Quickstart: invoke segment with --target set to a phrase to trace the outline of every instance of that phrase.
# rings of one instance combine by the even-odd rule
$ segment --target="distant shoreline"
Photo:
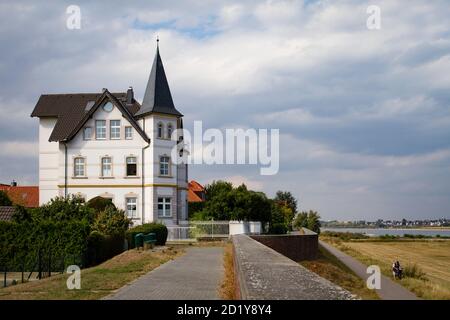
[[[417,231],[430,230],[428,231],[445,230],[450,230],[450,227],[423,227],[405,228],[385,227],[375,227],[345,226],[334,226],[332,227],[321,227],[324,229],[375,229],[390,230],[394,230],[406,231],[408,230]]]

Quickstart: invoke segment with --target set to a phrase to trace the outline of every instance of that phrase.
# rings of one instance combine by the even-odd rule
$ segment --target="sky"
[[[7,183],[14,179],[21,185],[36,185],[38,181],[38,119],[29,117],[40,95],[45,93],[100,92],[103,87],[113,91],[124,91],[132,85],[136,96],[141,102],[156,48],[156,36],[160,38],[160,51],[176,107],[184,114],[185,128],[192,129],[194,120],[203,120],[203,128],[275,128],[280,130],[280,170],[275,176],[262,176],[256,165],[192,165],[189,170],[190,178],[205,184],[222,179],[273,195],[278,190],[291,191],[298,200],[300,210],[317,210],[325,220],[338,220],[414,219],[450,217],[450,7],[447,0],[297,1],[126,1],[39,1],[1,0],[0,9],[0,182]],[[68,5],[78,5],[81,11],[81,29],[67,29]],[[367,29],[368,5],[380,7],[381,29]]]

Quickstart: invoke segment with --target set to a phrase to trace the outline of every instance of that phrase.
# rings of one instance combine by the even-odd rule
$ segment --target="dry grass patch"
[[[234,262],[234,258],[233,247],[232,243],[227,243],[224,249],[224,277],[219,291],[219,295],[222,299],[227,300],[237,300],[236,293],[235,281]]]
[[[81,290],[68,290],[66,284],[68,274],[54,276],[39,281],[35,281],[0,289],[0,299],[34,299],[43,300],[54,299],[58,300],[75,299],[99,299],[111,293],[144,274],[150,271],[164,263],[177,257],[183,253],[183,250],[168,247],[163,249],[157,247],[157,249],[146,251],[129,250],[95,267],[84,269],[81,272]]]
[[[399,260],[405,271],[405,278],[397,281],[423,299],[450,299],[450,241],[442,240],[436,240],[404,241],[400,240],[398,241],[382,242],[376,241],[352,242],[335,242],[334,245],[367,265],[372,264],[378,264],[385,275],[392,278],[391,266],[393,261]]]
[[[328,252],[327,250],[320,246],[319,249],[319,255],[316,260],[308,261],[302,261],[300,264],[322,277],[347,290],[354,294],[358,297],[365,300],[370,300],[379,299],[379,298],[375,291],[367,289],[365,281],[361,279],[333,255]]]

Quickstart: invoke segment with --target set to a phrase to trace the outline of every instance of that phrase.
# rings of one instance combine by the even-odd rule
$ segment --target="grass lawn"
[[[0,299],[56,299],[60,300],[73,299],[99,299],[109,294],[135,279],[183,253],[182,249],[169,247],[165,249],[158,248],[154,250],[145,251],[129,250],[95,267],[84,269],[81,272],[81,290],[68,290],[66,284],[68,274],[54,276],[39,281],[35,281],[0,289]]]
[[[423,299],[450,299],[450,241],[442,240],[415,240],[407,241],[403,240],[387,241],[370,241],[362,240],[360,241],[332,242],[344,251],[366,264],[378,264],[385,275],[392,277],[391,268],[393,261],[399,260],[403,268],[415,266],[424,274],[423,277],[407,277],[397,281]]]
[[[326,250],[319,245],[319,254],[318,259],[310,261],[303,261],[299,264],[316,273],[320,276],[338,285],[356,295],[361,299],[368,300],[379,299],[378,295],[373,290],[369,290],[366,286],[365,281],[361,279],[335,257]]]

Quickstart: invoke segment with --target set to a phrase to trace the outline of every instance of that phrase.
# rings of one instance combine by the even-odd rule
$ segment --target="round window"
[[[103,110],[107,112],[111,112],[113,109],[113,104],[111,102],[107,102],[103,107]]]

